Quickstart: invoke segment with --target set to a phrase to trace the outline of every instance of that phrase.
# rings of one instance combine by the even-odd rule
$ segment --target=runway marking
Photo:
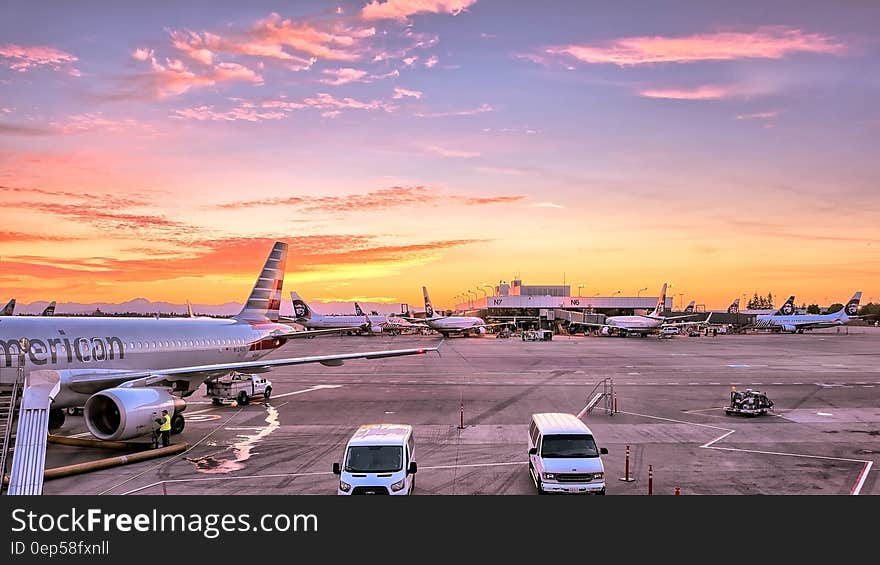
[[[307,389],[276,395],[274,395],[270,398],[274,399],[281,398],[293,395],[301,394],[317,390],[326,389],[333,389],[342,387],[344,385],[332,385],[323,384],[319,385],[316,385]]]
[[[443,465],[419,467],[419,469],[433,470],[452,469],[464,468],[485,467],[507,466],[518,465],[524,465],[528,464],[528,461],[521,461],[519,462],[510,462],[488,463],[465,464],[457,465]]]
[[[815,413],[820,416],[833,416],[833,414],[832,413],[820,412]]]
[[[872,461],[807,454],[788,453],[714,446],[715,443],[733,434],[736,430],[704,424],[642,414],[623,411],[619,411],[618,413],[644,417],[648,418],[709,428],[725,431],[725,433],[718,437],[700,446],[702,448],[747,453],[782,456],[796,457],[859,463],[866,465],[861,472],[857,481],[852,488],[850,494],[855,495],[859,494],[869,471],[872,465]]]
[[[180,479],[168,479],[156,482],[121,493],[123,496],[136,493],[152,487],[164,484],[192,482],[226,481],[231,480],[248,479],[259,478],[257,479],[270,478],[284,478],[305,476],[332,475],[332,472],[317,472],[295,473],[256,475],[223,476],[213,477],[204,477]]]

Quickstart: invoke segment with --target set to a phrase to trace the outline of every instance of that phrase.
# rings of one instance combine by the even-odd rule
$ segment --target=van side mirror
[[[338,462],[332,464],[332,470],[333,474],[338,475],[342,474],[341,473],[340,465]]]
[[[528,452],[529,455],[536,455],[537,453],[537,447],[532,447],[534,448],[530,448]]]
[[[417,466],[416,462],[411,462],[410,464],[407,472],[410,474],[416,474],[417,472]]]
[[[600,454],[604,455],[607,454],[608,454],[608,449],[603,447],[601,448],[600,449]]]

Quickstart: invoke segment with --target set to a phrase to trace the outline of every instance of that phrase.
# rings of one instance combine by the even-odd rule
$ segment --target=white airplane
[[[391,333],[412,326],[408,321],[395,316],[367,315],[356,304],[356,315],[324,315],[317,312],[304,301],[296,292],[292,291],[291,296],[295,317],[291,319],[283,318],[283,321],[292,321],[309,329],[335,329],[346,330],[350,333],[358,333],[379,334],[385,332]]]
[[[423,292],[426,317],[423,321],[430,328],[438,332],[444,337],[448,337],[451,335],[464,335],[462,336],[485,334],[487,327],[503,325],[507,325],[507,322],[495,323],[486,323],[481,317],[467,316],[438,316],[434,310],[428,294],[427,288],[423,286]]]
[[[86,426],[95,437],[104,440],[124,440],[151,433],[155,416],[166,408],[172,415],[173,434],[182,431],[185,422],[181,413],[187,406],[184,398],[196,391],[203,382],[232,372],[263,373],[274,367],[313,363],[339,367],[347,359],[374,359],[427,353],[437,348],[404,349],[259,360],[293,338],[308,337],[329,331],[293,331],[292,327],[277,323],[288,248],[286,243],[276,242],[241,313],[230,319],[198,318],[107,318],[85,317],[0,317],[0,363],[10,368],[18,358],[24,358],[26,370],[55,370],[60,379],[50,409],[50,428],[61,427],[64,419],[64,407],[83,407]]]
[[[9,301],[0,312],[0,316],[11,316],[14,314],[14,310],[16,305],[16,299],[12,297]]]
[[[691,300],[688,305],[684,308],[683,312],[687,314],[691,314],[695,312],[695,300]]]
[[[52,301],[42,312],[40,315],[43,316],[54,316],[56,307],[56,301]]]
[[[793,297],[790,298],[776,314],[757,316],[755,327],[770,329],[780,332],[802,333],[807,330],[832,327],[846,324],[851,319],[858,319],[857,315],[862,292],[858,290],[842,309],[834,313],[821,315],[815,314],[797,315],[793,313]]]
[[[727,308],[727,313],[734,314],[740,313],[745,314],[769,315],[770,314],[781,316],[787,316],[794,315],[796,310],[794,303],[795,295],[791,295],[780,308],[776,309],[750,310],[741,311],[739,307],[740,305],[740,299],[736,298],[732,304]]]
[[[664,283],[655,309],[647,315],[614,316],[606,318],[605,324],[584,324],[592,326],[599,327],[601,335],[615,335],[623,337],[634,334],[644,337],[659,330],[664,326],[685,324],[670,324],[669,320],[688,318],[695,316],[691,314],[680,316],[664,316],[666,309],[665,303],[666,299],[667,284]]]
[[[419,327],[427,327],[423,324],[414,324],[400,316],[392,315],[381,315],[374,311],[368,316],[361,308],[357,302],[354,302],[356,315],[363,316],[369,325],[371,333],[378,333],[382,331],[393,334],[398,333],[404,330]]]

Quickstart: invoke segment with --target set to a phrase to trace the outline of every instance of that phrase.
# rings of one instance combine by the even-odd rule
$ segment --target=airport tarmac
[[[610,416],[600,406],[583,416],[606,454],[607,495],[647,495],[649,464],[653,470],[653,493],[671,495],[678,486],[683,494],[880,494],[880,328],[852,328],[838,332],[833,329],[802,334],[720,335],[716,337],[628,338],[555,336],[550,342],[524,342],[517,338],[446,338],[439,354],[350,362],[341,367],[310,365],[279,368],[266,375],[274,382],[272,399],[245,405],[213,406],[200,390],[188,399],[186,430],[171,440],[191,445],[185,454],[45,482],[44,494],[335,494],[337,479],[330,466],[341,459],[345,443],[360,424],[384,422],[413,424],[418,466],[416,494],[535,494],[527,468],[527,426],[532,413],[557,411],[578,414],[584,409],[597,382],[613,378],[619,412]],[[403,335],[394,337],[324,337],[290,342],[269,358],[438,345],[440,337]],[[724,415],[731,387],[764,390],[776,405],[769,416],[750,418]],[[114,455],[102,450],[49,445],[46,468]],[[80,417],[69,416],[59,435],[89,437]],[[623,482],[626,445],[631,446],[631,482]],[[463,406],[464,429],[459,426]]]

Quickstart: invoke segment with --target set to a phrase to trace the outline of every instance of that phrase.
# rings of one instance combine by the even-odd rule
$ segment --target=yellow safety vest
[[[171,429],[171,418],[170,416],[166,414],[163,418],[163,422],[160,426],[159,431],[170,431]]]

